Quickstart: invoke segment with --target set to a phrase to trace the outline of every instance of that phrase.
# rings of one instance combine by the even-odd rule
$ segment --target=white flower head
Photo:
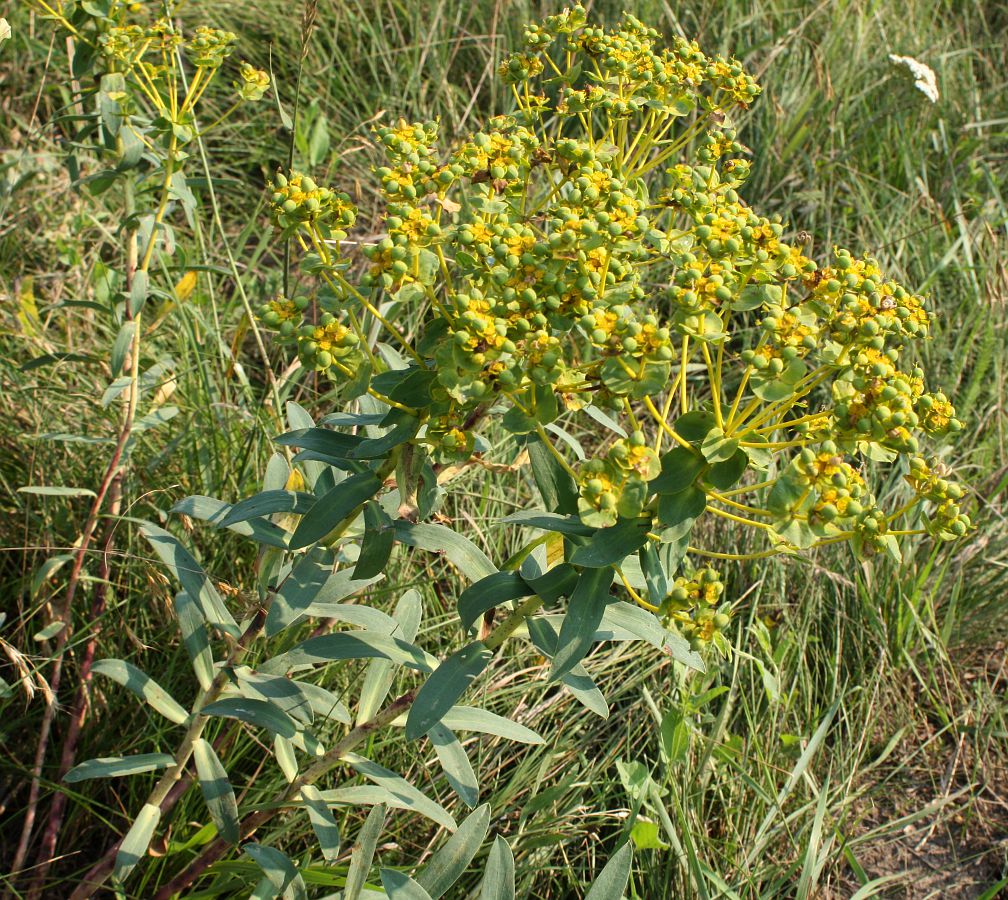
[[[912,57],[890,54],[889,58],[894,64],[904,66],[908,69],[914,78],[915,87],[923,93],[932,103],[936,103],[939,97],[939,93],[937,85],[935,72],[927,65]]]

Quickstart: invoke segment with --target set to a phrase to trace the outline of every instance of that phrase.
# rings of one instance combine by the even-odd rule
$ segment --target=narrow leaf
[[[172,534],[148,522],[140,531],[151,544],[157,553],[173,572],[185,591],[199,606],[206,620],[234,637],[240,636],[240,630],[211,581],[197,561]]]
[[[301,793],[311,825],[319,842],[323,857],[328,861],[334,860],[339,856],[340,839],[339,828],[329,808],[318,789],[311,785],[304,785],[301,789]]]
[[[454,730],[486,733],[527,744],[544,744],[544,739],[534,731],[509,719],[481,708],[455,705],[451,707],[441,719],[441,723]]]
[[[243,852],[251,858],[263,871],[267,877],[285,900],[307,900],[307,890],[304,882],[294,863],[280,850],[255,843],[247,843],[242,848]]]
[[[558,637],[557,651],[553,658],[550,678],[555,681],[567,673],[585,657],[593,641],[596,629],[602,619],[603,613],[610,598],[609,590],[614,574],[612,568],[592,568],[583,570],[571,597]]]
[[[160,685],[144,672],[126,661],[115,659],[103,659],[93,665],[92,672],[106,676],[124,686],[143,699],[154,709],[176,724],[183,724],[188,718],[188,712],[168,694]]]
[[[451,730],[440,723],[433,726],[427,733],[437,755],[442,768],[449,783],[463,802],[470,808],[475,807],[479,797],[479,786],[469,758],[460,742]]]
[[[272,703],[265,701],[238,697],[219,700],[202,708],[199,713],[208,716],[219,716],[238,719],[252,725],[265,728],[273,733],[291,739],[297,731],[295,723],[285,712]]]
[[[395,677],[395,670],[392,662],[384,659],[374,659],[369,664],[360,692],[357,711],[357,724],[367,722],[374,716],[388,695]],[[422,613],[422,605],[419,593],[411,588],[403,594],[396,606],[394,617],[390,623],[389,633],[409,642],[414,641],[419,629]]]
[[[203,690],[208,690],[214,676],[213,659],[203,617],[196,605],[185,591],[176,594],[174,603],[183,643],[190,657],[198,682]]]
[[[632,860],[632,844],[628,841],[614,855],[608,862],[595,880],[584,900],[621,900],[630,876]]]
[[[515,900],[515,867],[513,855],[509,846],[504,838],[498,835],[488,857],[487,864],[478,900]]]
[[[382,868],[380,872],[380,876],[387,895],[392,900],[431,900],[430,895],[415,881],[404,873],[394,870]]]
[[[447,713],[476,677],[480,675],[489,663],[493,655],[480,641],[474,641],[443,661],[420,689],[410,709],[406,726],[407,739],[414,740],[422,736]]]
[[[399,542],[421,549],[442,554],[459,569],[466,578],[475,581],[498,571],[486,554],[467,538],[451,529],[441,525],[421,523],[414,524],[398,519],[395,523],[396,538]]]
[[[287,652],[260,666],[260,671],[275,673],[336,660],[371,658],[384,658],[421,672],[432,672],[437,665],[437,659],[411,643],[385,635],[361,631],[349,631],[322,635],[308,639]]]
[[[133,755],[91,759],[77,765],[70,769],[62,779],[67,783],[73,783],[95,778],[120,777],[143,773],[172,766],[175,762],[174,757],[163,753],[149,753]]]
[[[316,501],[315,497],[309,493],[286,490],[272,490],[262,492],[233,505],[217,523],[218,527],[226,527],[252,519],[278,513],[291,513],[302,515],[309,511]]]
[[[535,592],[517,573],[503,571],[494,573],[474,583],[464,590],[459,597],[457,603],[460,620],[464,631],[468,631],[482,614],[506,602],[528,596]]]
[[[352,849],[350,862],[347,872],[343,896],[343,900],[358,900],[367,879],[377,846],[378,839],[387,814],[387,809],[382,803],[372,809],[360,831]]]
[[[159,823],[161,811],[159,807],[151,804],[145,804],[125,836],[116,855],[114,877],[121,881],[125,879],[143,856],[145,856],[155,829]]]
[[[357,508],[376,494],[382,488],[382,482],[372,470],[349,476],[317,500],[311,510],[304,515],[290,539],[289,546],[292,550],[299,549],[322,540],[345,519],[354,513]]]
[[[237,844],[239,840],[239,821],[237,801],[226,771],[209,742],[199,738],[193,745],[193,754],[201,790],[209,812],[220,836],[229,843]]]
[[[362,579],[374,577],[382,573],[389,560],[395,541],[395,532],[391,518],[376,501],[370,501],[365,505],[364,512],[365,533],[362,539],[359,555],[354,571],[354,578]]]
[[[457,825],[453,817],[437,803],[429,798],[400,775],[354,753],[348,753],[342,758],[359,773],[378,785],[393,793],[410,809],[440,824],[452,832],[456,831]]]
[[[417,883],[435,900],[445,894],[463,874],[485,840],[489,827],[491,813],[489,804],[484,804],[473,811],[460,825],[458,829],[433,856],[416,878]]]

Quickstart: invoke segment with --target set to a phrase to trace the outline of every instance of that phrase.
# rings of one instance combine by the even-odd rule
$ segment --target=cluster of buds
[[[324,237],[343,241],[356,220],[357,210],[345,193],[339,193],[325,187],[320,187],[308,176],[293,170],[288,176],[278,172],[270,186],[272,219],[284,234],[290,234],[305,225],[324,230]]]
[[[724,586],[717,571],[711,568],[704,568],[687,575],[677,576],[670,591],[660,605],[659,612],[690,641],[692,649],[699,650],[712,641],[716,635],[724,630],[730,623],[728,612],[719,608],[724,590]]]
[[[939,473],[937,461],[929,462],[920,457],[911,457],[909,464],[909,472],[906,479],[919,498],[933,505],[935,509],[925,514],[925,522],[928,530],[932,535],[941,539],[954,539],[967,533],[971,525],[969,518],[960,511],[959,504],[965,494],[959,484],[944,477]]]
[[[297,336],[298,353],[303,365],[319,372],[324,372],[337,363],[342,364],[344,370],[353,368],[361,357],[359,339],[355,332],[342,323],[330,313],[324,312],[316,324],[304,324],[298,329]]]
[[[232,32],[200,25],[186,44],[186,52],[192,63],[199,68],[218,69],[232,50],[232,46],[236,40],[236,35]]]
[[[927,336],[930,321],[921,299],[894,282],[884,280],[878,264],[870,258],[855,260],[846,250],[837,249],[833,266],[825,268],[807,280],[811,299],[827,319],[833,339],[843,346],[864,346],[880,350],[885,346],[900,346],[905,340]]]
[[[246,62],[242,62],[239,72],[239,77],[233,84],[241,100],[254,103],[262,98],[270,87],[270,79],[268,73],[263,70],[257,68]]]
[[[149,44],[151,39],[146,28],[134,24],[113,26],[99,36],[99,43],[104,53],[108,59],[124,64],[127,69],[133,66],[142,55]]]
[[[259,311],[259,318],[267,327],[277,330],[282,338],[290,338],[294,336],[309,302],[308,298],[302,295],[292,300],[279,295],[266,303]]]
[[[868,442],[903,453],[916,453],[919,446],[918,438],[913,432],[919,424],[919,417],[914,407],[921,395],[922,373],[918,370],[909,375],[896,371],[886,357],[881,357],[866,369],[855,368],[849,380],[839,380],[834,383],[835,402],[833,411],[838,434],[842,439]]]
[[[661,469],[660,461],[654,451],[647,446],[643,432],[634,432],[627,438],[615,442],[604,458],[588,460],[582,464],[579,474],[580,492],[578,506],[581,519],[585,524],[594,527],[604,527],[615,524],[618,518],[635,518],[640,516],[648,499],[647,482],[657,477]]]
[[[628,410],[634,435],[577,468],[580,517],[597,528],[651,514],[647,484],[659,471],[658,459],[637,430],[636,411],[676,383],[683,391],[667,405],[693,417],[680,433],[669,419],[663,426],[681,444],[690,443],[705,466],[694,507],[748,524],[762,511],[781,550],[852,537],[863,552],[894,551],[898,535],[863,481],[859,459],[888,460],[916,452],[923,435],[942,437],[962,427],[945,395],[926,391],[922,372],[899,365],[905,345],[928,334],[929,320],[921,298],[883,277],[877,262],[838,249],[825,269],[806,256],[810,236],[790,241],[780,217],[758,215],[741,197],[749,166],[730,120],[731,111],[750,102],[758,89],[737,61],[707,56],[693,43],[678,39],[662,51],[656,32],[628,15],[614,29],[589,26],[579,5],[526,30],[525,45],[499,68],[519,107],[513,115],[496,117],[449,152],[439,149],[437,124],[400,121],[373,132],[386,158],[375,170],[384,202],[382,235],[361,247],[370,265],[354,286],[348,259],[327,252],[353,223],[356,211],[347,199],[294,172],[272,185],[273,220],[285,233],[307,235],[335,300],[320,307],[336,317],[299,326],[300,306],[277,300],[264,314],[264,322],[297,341],[307,365],[347,377],[344,355],[364,352],[347,310],[359,304],[432,371],[422,438],[436,460],[463,460],[478,444],[460,424],[500,410],[502,426],[516,435],[540,431],[568,409]],[[934,496],[928,529],[940,537],[954,536],[969,526],[951,497]],[[760,509],[716,494],[739,483],[748,467],[768,468]],[[382,317],[397,305],[410,310],[410,340]],[[701,636],[712,628],[713,612],[691,627]],[[674,159],[675,148],[689,145],[693,156]],[[698,388],[695,373],[707,369],[707,384]]]

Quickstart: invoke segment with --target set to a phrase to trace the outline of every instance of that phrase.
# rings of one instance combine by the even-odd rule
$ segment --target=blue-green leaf
[[[328,861],[334,860],[339,856],[340,839],[339,828],[329,808],[321,794],[313,785],[304,785],[300,792],[311,824],[320,845],[324,858]]]
[[[246,843],[241,849],[262,869],[266,876],[285,900],[307,900],[307,890],[302,877],[295,865],[281,850],[256,843]]]
[[[158,806],[150,804],[145,804],[125,836],[117,852],[113,876],[121,882],[126,879],[139,860],[145,856],[155,829],[159,823],[161,812]]]
[[[488,857],[486,869],[480,891],[479,900],[515,900],[515,867],[513,855],[505,839],[498,834]]]
[[[358,900],[366,881],[374,856],[379,836],[387,814],[387,807],[383,804],[378,804],[371,810],[353,846],[344,889],[343,900]]]
[[[437,803],[429,798],[400,775],[373,762],[355,753],[349,753],[342,757],[344,761],[354,768],[357,772],[393,794],[408,808],[442,825],[453,833],[458,826],[453,817]]]
[[[555,681],[573,669],[584,657],[592,644],[597,626],[601,622],[603,613],[610,599],[610,588],[614,574],[612,568],[591,568],[582,571],[572,595],[559,634],[556,653],[553,658],[550,678]]]
[[[461,877],[479,850],[488,832],[490,820],[490,804],[484,804],[472,812],[460,825],[458,829],[433,856],[417,876],[416,880],[434,900],[444,895]]]
[[[193,754],[200,786],[206,804],[219,835],[229,843],[236,844],[239,840],[239,822],[237,801],[226,771],[209,743],[201,738],[194,743]]]
[[[207,622],[220,628],[233,637],[240,637],[240,630],[213,584],[191,553],[170,533],[148,522],[142,527],[141,532],[164,562],[171,568],[187,595],[196,602]]]
[[[70,769],[63,778],[63,782],[70,783],[96,778],[120,777],[144,773],[168,767],[175,764],[174,756],[162,753],[149,753],[133,755],[91,759],[77,765]]]
[[[631,843],[627,841],[610,859],[592,885],[584,900],[621,900],[629,878],[633,856]]]
[[[289,546],[292,550],[299,549],[322,540],[345,519],[354,513],[357,508],[373,497],[382,488],[382,482],[374,472],[370,470],[349,476],[316,501],[314,505],[302,518],[290,539]]]
[[[202,708],[199,713],[208,716],[218,716],[238,719],[252,725],[265,728],[271,732],[291,739],[297,732],[296,724],[284,711],[274,704],[267,701],[239,697],[220,699]]]
[[[404,873],[394,870],[384,868],[379,871],[383,887],[390,900],[431,900],[430,895],[415,881]]]
[[[141,670],[126,661],[115,659],[102,659],[93,664],[92,672],[106,676],[124,686],[143,699],[154,709],[176,724],[183,724],[188,718],[188,712],[178,703],[153,679]]]
[[[482,673],[494,656],[481,641],[474,641],[443,661],[420,689],[407,716],[406,735],[408,739],[415,740],[423,735],[447,713],[476,677]]]

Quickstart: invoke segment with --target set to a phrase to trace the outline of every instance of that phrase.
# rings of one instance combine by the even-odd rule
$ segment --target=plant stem
[[[296,799],[302,787],[312,784],[341,762],[342,758],[367,739],[377,730],[390,724],[409,708],[415,696],[413,691],[400,696],[372,719],[353,728],[322,757],[291,783],[280,796],[266,807],[251,814],[242,825],[240,832],[242,841],[248,840],[258,829],[281,811],[283,807]],[[164,884],[152,900],[168,900],[184,891],[211,865],[223,856],[233,846],[218,836],[180,873],[170,881]]]
[[[62,676],[64,654],[72,632],[73,605],[83,569],[84,560],[92,542],[107,496],[122,479],[125,451],[133,430],[139,399],[139,362],[142,308],[132,318],[134,329],[130,353],[131,380],[128,397],[117,441],[87,516],[74,558],[63,602],[56,619],[64,625],[57,638],[50,684],[53,696],[57,698]],[[38,806],[42,773],[57,704],[53,703],[46,707],[40,726],[23,825],[11,868],[12,873],[20,872],[26,859]],[[160,199],[142,261],[137,265],[138,251],[136,231],[130,232],[127,241],[125,281],[130,288],[137,272],[147,273],[157,239],[158,229],[167,211],[177,140],[172,134],[165,162],[165,172]],[[135,203],[132,182],[126,181],[124,205],[131,214]],[[33,876],[33,885],[46,875],[51,860],[41,858],[39,869]],[[46,829],[58,833],[59,825],[57,821]],[[128,299],[125,317],[131,318]]]

